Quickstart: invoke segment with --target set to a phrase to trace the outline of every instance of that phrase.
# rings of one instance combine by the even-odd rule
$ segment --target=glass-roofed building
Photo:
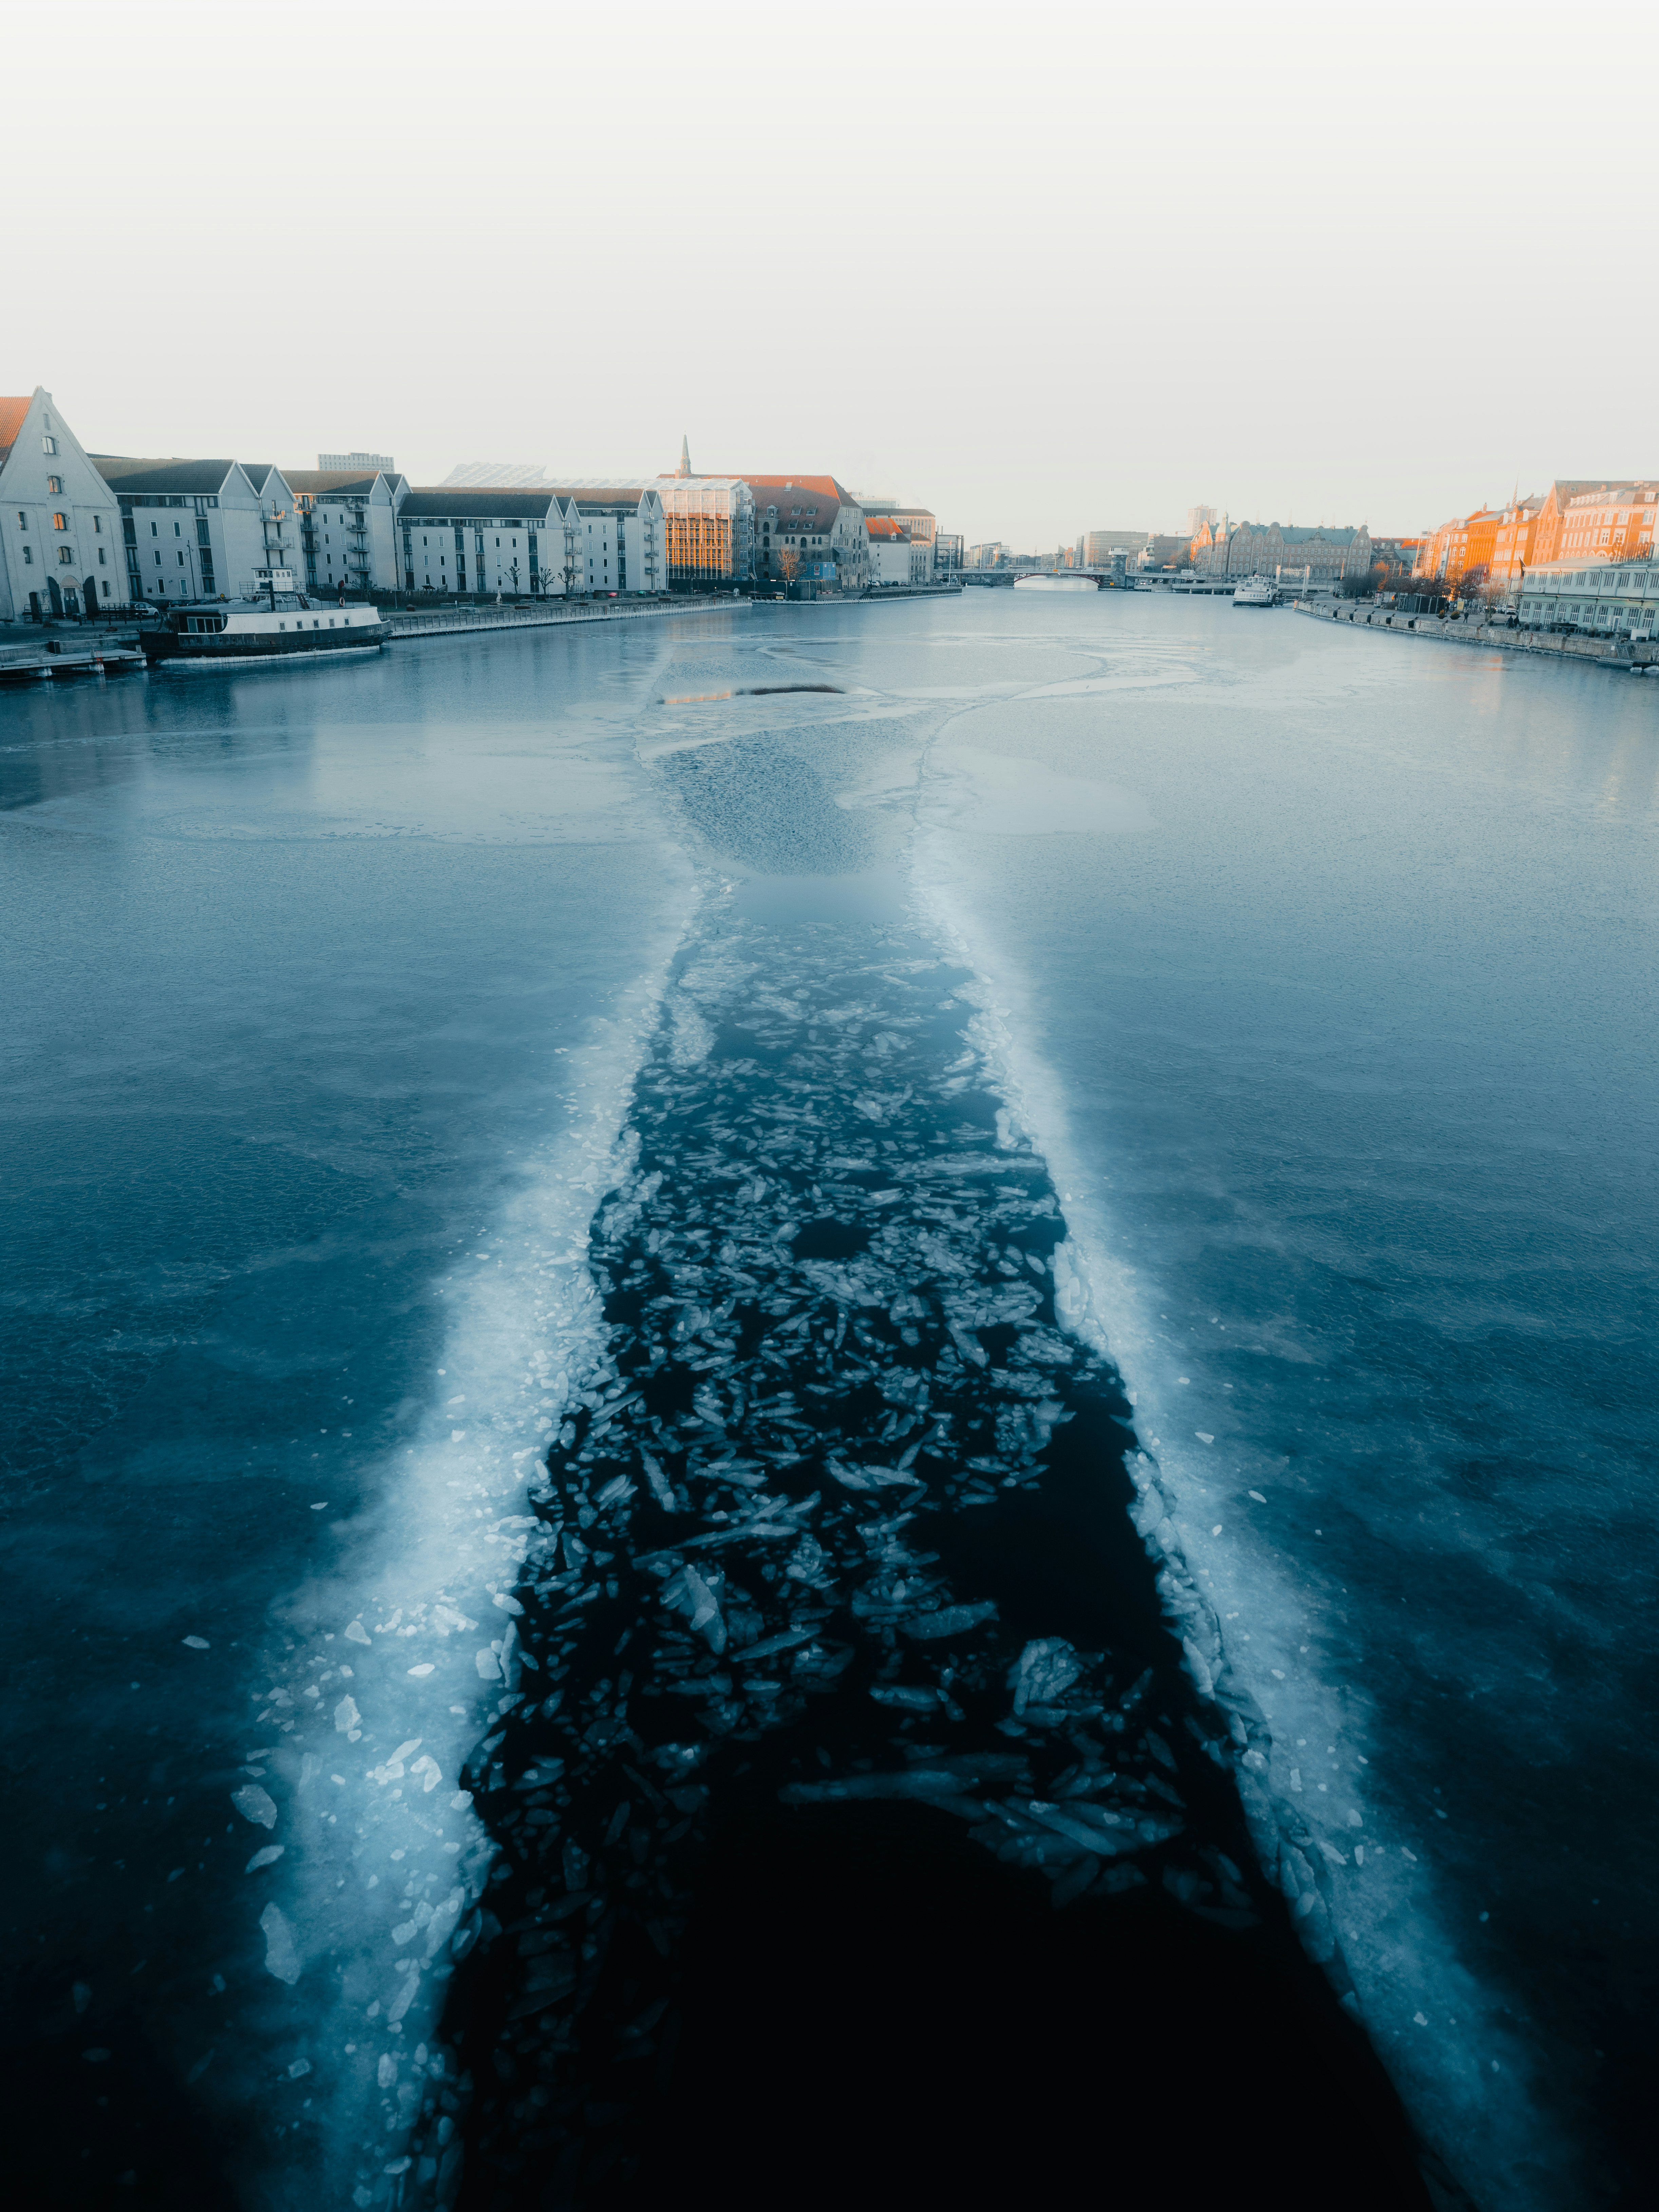
[[[753,576],[756,538],[754,496],[750,484],[743,478],[693,476],[689,459],[689,441],[683,440],[681,463],[677,472],[644,480],[604,479],[604,485],[616,490],[656,494],[660,501],[665,524],[668,588],[703,589],[736,586],[748,583]],[[599,486],[600,480],[567,480],[562,488],[579,502]]]

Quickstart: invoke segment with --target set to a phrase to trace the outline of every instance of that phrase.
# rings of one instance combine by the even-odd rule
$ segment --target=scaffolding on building
[[[666,523],[670,586],[738,585],[752,578],[755,541],[755,508],[751,487],[741,478],[665,477],[653,480],[652,487],[661,496]]]

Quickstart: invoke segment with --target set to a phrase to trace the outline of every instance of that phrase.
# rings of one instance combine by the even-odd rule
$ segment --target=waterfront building
[[[572,480],[559,489],[581,508],[582,573],[586,575],[590,538],[599,583],[573,588],[621,588],[606,583],[619,502],[635,506],[648,493],[658,503],[641,518],[635,573],[643,574],[647,552],[655,560],[651,588],[735,589],[753,574],[755,532],[752,493],[744,478],[693,476],[684,441],[682,465],[675,473],[650,478]],[[627,528],[622,540],[624,574],[629,570]],[[589,521],[599,525],[597,532],[587,530]]]
[[[1517,614],[1522,628],[1644,640],[1659,635],[1659,567],[1650,553],[1644,558],[1584,562],[1566,558],[1530,568],[1521,588]]]
[[[556,496],[574,508],[580,526],[574,590],[592,594],[642,596],[665,594],[669,586],[666,523],[662,498],[655,483],[619,483],[614,480],[569,480],[553,488]]]
[[[1372,541],[1365,526],[1304,526],[1242,523],[1233,526],[1224,515],[1219,525],[1206,525],[1194,542],[1194,564],[1202,574],[1217,576],[1267,575],[1307,590],[1334,590],[1346,576],[1370,577]]]
[[[735,587],[753,576],[756,538],[754,495],[747,481],[740,477],[698,477],[691,468],[688,438],[683,438],[681,462],[674,473],[653,480],[652,486],[661,500],[665,520],[668,584],[684,588]]]
[[[1137,558],[1148,542],[1151,533],[1145,530],[1092,529],[1085,532],[1080,541],[1081,566],[1092,568],[1109,568],[1113,555],[1121,553]]]
[[[1584,562],[1595,557],[1638,557],[1654,544],[1656,514],[1659,512],[1659,485],[1652,480],[1627,478],[1605,480],[1556,480],[1545,497],[1534,534],[1534,558],[1538,564],[1571,558]]]
[[[1189,561],[1194,570],[1206,574],[1220,575],[1227,573],[1226,549],[1232,532],[1230,518],[1224,514],[1220,518],[1212,517],[1200,525],[1189,543]]]
[[[1535,539],[1540,515],[1544,503],[1542,495],[1534,495],[1514,501],[1500,512],[1489,566],[1489,580],[1495,586],[1509,586],[1518,582],[1535,559]]]
[[[127,604],[130,594],[121,543],[121,507],[93,459],[86,454],[46,390],[37,386],[31,395],[0,398],[0,620],[39,619]]]
[[[750,474],[744,476],[754,499],[755,571],[757,580],[775,580],[784,574],[785,556],[792,556],[799,574],[849,592],[861,592],[873,578],[864,516],[859,502],[831,476],[776,476]]]
[[[753,492],[744,478],[676,477],[658,480],[653,487],[661,500],[665,519],[668,583],[690,588],[732,587],[753,576],[756,532]]]
[[[478,596],[561,597],[583,587],[580,526],[575,508],[551,489],[469,489],[445,486],[409,489],[398,510],[398,526],[404,590]]]
[[[118,502],[130,597],[155,602],[257,596],[261,572],[295,568],[301,550],[295,497],[279,471],[270,465],[244,464],[225,458],[195,459],[94,455],[91,459]]]
[[[1005,547],[1002,541],[988,541],[968,547],[963,565],[971,568],[992,568],[1002,564],[1005,554]]]
[[[1659,483],[1648,480],[1627,481],[1587,489],[1571,496],[1560,520],[1559,559],[1587,561],[1593,558],[1619,561],[1649,557],[1654,547],[1656,513],[1659,513]]]
[[[1482,582],[1489,576],[1503,510],[1483,507],[1443,523],[1425,540],[1414,574],[1449,586],[1466,577]]]
[[[933,581],[937,529],[936,518],[932,511],[891,499],[860,496],[860,506],[866,517],[885,518],[897,522],[906,530],[912,547],[912,582],[923,583]]]
[[[1137,556],[1137,563],[1142,569],[1181,567],[1190,565],[1190,540],[1185,537],[1171,534],[1149,533]]]
[[[1371,576],[1379,591],[1389,589],[1413,576],[1426,541],[1421,538],[1394,537],[1371,537]]]
[[[879,587],[909,584],[913,580],[912,549],[906,526],[891,516],[872,516],[866,519],[865,526],[870,546],[870,583]]]
[[[355,450],[349,453],[319,454],[317,466],[319,471],[345,471],[355,475],[380,474],[390,478],[396,473],[392,456]]]
[[[1229,545],[1229,572],[1236,574],[1262,574],[1299,585],[1304,589],[1333,591],[1349,575],[1368,580],[1370,568],[1370,539],[1366,526],[1298,526],[1273,523],[1265,526],[1246,524],[1237,526]]]
[[[343,586],[359,593],[401,588],[398,514],[410,490],[405,478],[393,472],[320,469],[283,471],[299,511],[299,532],[306,592],[326,595]]]
[[[963,540],[961,534],[938,532],[933,542],[934,567],[936,576],[942,578],[952,576],[960,571],[963,564]]]

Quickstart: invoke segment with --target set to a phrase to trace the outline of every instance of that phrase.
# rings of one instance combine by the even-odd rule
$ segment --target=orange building
[[[1622,479],[1593,483],[1587,480],[1558,480],[1544,501],[1535,537],[1534,560],[1539,562],[1577,557],[1589,562],[1621,561],[1651,556],[1656,536],[1656,514],[1659,513],[1659,483],[1650,480]]]
[[[1483,569],[1490,574],[1504,510],[1482,509],[1443,523],[1425,543],[1413,574],[1418,577],[1452,583],[1470,572]]]
[[[1536,561],[1536,537],[1546,499],[1533,494],[1504,509],[1495,536],[1490,568],[1490,580],[1494,584],[1517,584]]]

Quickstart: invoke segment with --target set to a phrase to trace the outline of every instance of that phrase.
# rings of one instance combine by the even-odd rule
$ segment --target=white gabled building
[[[443,486],[410,489],[401,502],[398,520],[403,589],[411,593],[424,591],[464,595],[559,597],[580,588],[580,553],[576,512],[549,487],[475,489]]]
[[[934,578],[937,522],[933,512],[892,500],[860,495],[860,504],[866,517],[890,520],[899,524],[907,532],[911,549],[910,583],[930,584]]]
[[[666,522],[661,494],[651,484],[576,480],[555,486],[557,497],[574,506],[580,525],[580,562],[574,591],[597,596],[665,594],[668,588],[668,554]]]
[[[361,593],[403,588],[399,558],[398,514],[410,490],[406,479],[395,472],[325,469],[282,471],[300,510],[300,537],[306,592],[326,596],[343,588]]]
[[[131,598],[158,604],[191,599],[258,596],[261,570],[296,567],[300,548],[295,498],[279,471],[267,465],[242,465],[232,459],[143,459],[98,455],[94,462],[118,502]]]
[[[864,526],[868,539],[872,583],[878,587],[910,584],[916,580],[914,549],[906,526],[891,516],[866,517]]]
[[[0,620],[40,619],[126,605],[129,599],[118,503],[100,472],[62,419],[49,392],[38,386],[29,397],[0,398]]]

